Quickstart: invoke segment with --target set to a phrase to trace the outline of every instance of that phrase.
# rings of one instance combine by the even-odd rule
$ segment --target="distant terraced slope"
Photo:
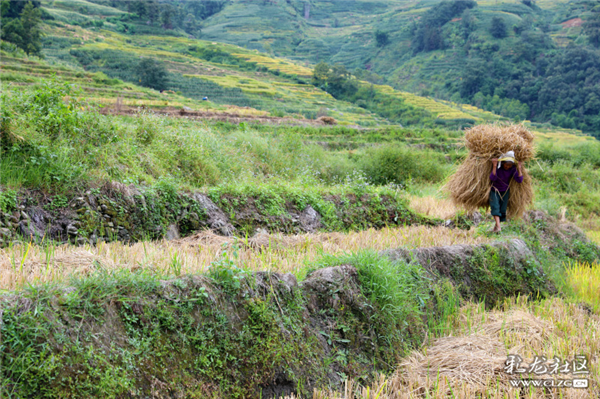
[[[244,44],[247,48],[220,42],[183,37],[176,31],[170,32],[171,36],[140,35],[133,32],[117,33],[118,28],[113,17],[127,14],[115,8],[80,0],[62,0],[44,4],[44,9],[55,18],[45,26],[44,53],[53,64],[70,65],[75,69],[67,71],[63,66],[52,68],[65,79],[80,83],[84,72],[77,68],[82,67],[88,73],[85,84],[87,95],[95,101],[108,104],[116,103],[119,97],[120,104],[129,106],[176,107],[197,104],[194,108],[223,109],[227,106],[250,113],[280,117],[287,116],[314,119],[322,115],[332,116],[341,124],[369,127],[390,124],[389,120],[355,104],[337,100],[324,91],[314,87],[311,82],[313,64],[305,61],[274,57],[253,49],[250,42]],[[340,40],[347,34],[353,35],[360,30],[351,27],[367,24],[374,18],[395,13],[410,15],[420,12],[428,6],[428,2],[418,5],[408,0],[337,2],[313,1],[306,11],[303,4],[291,0],[287,2],[275,1],[258,6],[256,2],[234,1],[221,12],[205,21],[204,38],[212,39],[211,26],[221,20],[220,29],[228,29],[229,34],[241,35],[242,30],[253,30],[253,23],[241,15],[255,16],[263,28],[271,23],[273,30],[285,18],[301,18],[291,25],[301,30],[294,33],[280,31],[273,36],[300,39],[315,36],[325,37],[328,33],[337,32]],[[415,109],[426,111],[430,124],[438,120],[450,122],[452,126],[463,126],[462,122],[471,123],[500,120],[504,118],[471,106],[466,106],[418,95],[383,85],[373,85],[371,89],[389,98],[399,99]],[[124,83],[139,84],[136,70],[139,60],[144,57],[156,59],[164,63],[169,73],[169,90],[162,94],[138,87],[134,90]],[[42,77],[44,67],[47,75],[51,74],[49,66],[32,68],[6,65],[2,80],[26,83]],[[337,28],[318,24],[334,15],[338,17]],[[436,68],[446,66],[451,58],[440,59]],[[238,30],[230,28],[230,22],[236,20],[241,24]],[[277,39],[268,39],[266,43],[276,47]],[[266,18],[270,12],[279,15],[274,19]],[[208,96],[210,103],[200,101]],[[86,26],[76,26],[68,22]]]

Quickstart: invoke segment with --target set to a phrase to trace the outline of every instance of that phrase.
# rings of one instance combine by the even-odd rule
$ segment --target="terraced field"
[[[257,51],[219,42],[196,40],[181,36],[128,35],[96,28],[84,28],[63,23],[69,20],[67,16],[58,17],[60,13],[73,12],[91,20],[116,15],[110,8],[79,0],[48,3],[44,6],[57,17],[57,21],[46,28],[45,53],[48,58],[84,68],[90,72],[101,71],[110,77],[137,84],[135,69],[138,57],[149,57],[162,61],[170,72],[170,89],[180,95],[196,101],[208,96],[213,105],[204,107],[212,108],[224,105],[255,108],[277,116],[292,115],[313,119],[320,115],[332,115],[339,123],[366,126],[375,126],[389,123],[382,118],[352,104],[336,100],[326,93],[313,88],[307,81],[312,75],[312,66],[307,63],[272,57]],[[312,8],[313,18],[321,19],[332,13],[338,16],[338,25],[343,25],[348,33],[358,34],[359,30],[353,28],[378,15],[389,22],[391,14],[421,12],[427,5],[416,7],[411,2],[399,1],[390,10],[378,2],[362,1],[356,4],[322,4]],[[434,100],[406,92],[396,91],[389,87],[377,86],[385,94],[404,99],[408,105],[429,111],[435,118],[446,121],[461,120],[486,121],[502,119],[484,111],[455,104]],[[209,27],[219,20],[243,18],[246,5],[238,3],[226,13],[206,22]],[[449,57],[430,65],[435,69],[448,67]],[[187,103],[183,98],[172,98],[166,106],[178,106]],[[320,29],[332,29],[316,26],[305,28],[322,36],[325,32],[318,33]],[[143,99],[126,100],[127,105],[143,105]],[[275,8],[265,11],[279,13],[287,8]],[[289,12],[301,12],[295,2]],[[206,37],[211,38],[213,28],[206,28]],[[110,95],[97,95],[105,103]],[[152,106],[160,105],[161,100],[153,99]],[[245,21],[244,30],[253,25]],[[272,41],[273,47],[279,43],[275,37]],[[123,94],[124,99],[136,97]],[[280,32],[278,37],[283,37],[285,32]],[[343,35],[337,37],[342,41]]]

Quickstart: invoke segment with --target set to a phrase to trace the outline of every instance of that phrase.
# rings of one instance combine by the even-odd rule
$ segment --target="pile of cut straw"
[[[465,136],[465,145],[470,152],[455,174],[450,177],[445,187],[450,193],[453,202],[471,212],[479,208],[489,208],[489,196],[491,188],[491,182],[489,176],[492,170],[492,159],[497,158],[509,151],[514,151],[516,160],[522,164],[534,158],[535,152],[533,144],[534,136],[522,124],[505,126],[499,125],[478,125],[466,131]],[[511,181],[510,186],[510,194],[507,213],[508,218],[520,218],[528,206],[533,203],[533,193],[531,177],[523,165],[522,170],[524,178],[521,184]]]

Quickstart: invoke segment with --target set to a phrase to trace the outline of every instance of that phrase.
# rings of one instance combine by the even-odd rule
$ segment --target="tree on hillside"
[[[587,35],[589,43],[598,49],[600,46],[600,6],[596,6],[592,14],[589,18],[587,18],[583,26],[584,33]]]
[[[161,16],[162,27],[165,29],[173,29],[173,20],[175,16],[175,8],[167,4],[163,8],[163,10]]]
[[[467,40],[472,32],[476,29],[476,25],[475,18],[468,8],[463,13],[461,19],[461,34],[464,40]]]
[[[376,42],[378,47],[383,47],[389,44],[389,37],[388,33],[380,30],[377,30],[374,35],[375,35]]]
[[[140,19],[144,19],[148,17],[148,6],[146,2],[141,0],[135,0],[137,1],[132,1],[128,3],[128,10],[130,13],[134,13],[138,15]]]
[[[14,15],[15,10],[20,7],[12,7],[12,2],[2,1],[2,15],[8,18],[3,18],[2,29],[2,38],[7,41],[14,43],[30,55],[42,56],[41,51],[42,47],[41,40],[42,33],[40,28],[41,20],[41,10],[31,2],[25,3],[21,9],[20,14],[20,18],[9,18],[8,15]]]
[[[503,19],[497,16],[492,19],[490,29],[490,34],[495,38],[503,38],[507,36],[507,28],[505,23]]]
[[[149,87],[158,90],[165,90],[168,84],[167,71],[163,64],[153,59],[145,58],[139,64],[137,70],[139,81],[142,86]]]
[[[319,62],[315,67],[313,71],[313,85],[320,87],[327,82],[330,70],[330,66],[324,62]]]
[[[1,0],[1,14],[2,18],[19,18],[23,10],[28,3],[29,2],[18,0]],[[34,1],[30,1],[35,8],[39,8],[41,4],[40,1]]]
[[[313,77],[312,84],[326,91],[336,98],[347,97],[354,95],[358,89],[356,82],[351,73],[343,65],[339,64],[331,66],[325,62],[321,62],[316,65],[313,71]]]
[[[152,23],[153,23],[159,19],[160,15],[160,7],[156,0],[152,0],[147,2],[146,6],[148,11],[148,18],[151,24]]]
[[[184,31],[190,35],[194,35],[198,34],[201,30],[194,15],[190,13],[188,13],[184,20]]]
[[[445,24],[461,14],[466,10],[475,7],[477,3],[471,0],[460,0],[458,1],[444,1],[434,6],[425,13],[417,25],[413,27],[413,36],[411,44],[414,53],[425,51],[430,51],[444,48],[444,42],[442,32],[442,28]]]

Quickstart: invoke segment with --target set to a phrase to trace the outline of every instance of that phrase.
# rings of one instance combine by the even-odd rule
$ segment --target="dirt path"
[[[310,126],[323,126],[326,124],[318,120],[302,119],[298,119],[287,117],[278,117],[259,115],[247,115],[233,112],[209,110],[203,111],[172,107],[166,107],[162,108],[146,108],[154,113],[165,116],[190,119],[220,121],[232,123],[251,122],[255,123],[285,125]],[[123,106],[118,107],[104,108],[100,112],[106,115],[136,115],[140,112],[141,108],[137,107]]]

